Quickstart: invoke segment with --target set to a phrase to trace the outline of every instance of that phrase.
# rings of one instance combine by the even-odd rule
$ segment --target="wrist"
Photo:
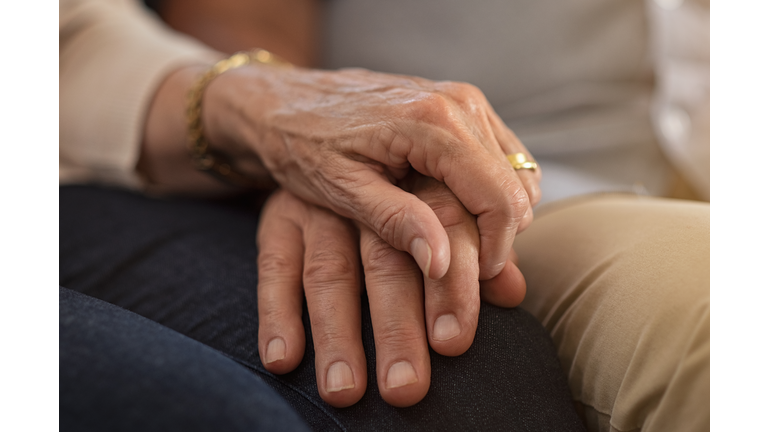
[[[211,66],[202,64],[180,68],[166,76],[159,86],[152,99],[145,121],[140,156],[136,170],[145,178],[148,190],[156,193],[207,194],[218,194],[232,189],[194,169],[191,163],[187,145],[186,98],[188,90],[200,74],[205,72]]]
[[[202,153],[207,153],[238,175],[253,181],[274,185],[268,170],[262,161],[265,154],[271,154],[267,119],[273,110],[278,98],[274,89],[280,82],[285,73],[290,70],[280,61],[264,60],[252,54],[250,64],[231,67],[216,75],[206,83],[200,100],[202,105],[199,115],[204,139]],[[193,137],[197,135],[194,130],[193,117],[190,117],[190,130]],[[193,155],[201,153],[199,149],[192,148]]]

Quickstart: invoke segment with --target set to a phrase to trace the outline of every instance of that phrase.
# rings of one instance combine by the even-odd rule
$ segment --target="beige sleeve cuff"
[[[166,28],[155,16],[133,0],[60,0],[59,117],[59,175],[60,183],[99,183],[141,188],[142,182],[135,170],[139,156],[145,117],[155,91],[167,74],[185,65],[216,62],[222,55],[189,38],[182,36]]]

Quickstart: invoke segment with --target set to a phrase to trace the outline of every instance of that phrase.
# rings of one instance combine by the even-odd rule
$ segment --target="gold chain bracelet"
[[[191,88],[188,94],[188,102],[187,117],[189,150],[196,168],[209,173],[222,180],[236,186],[248,188],[259,188],[264,186],[266,182],[259,182],[233,170],[231,164],[221,155],[215,155],[211,152],[209,144],[204,134],[202,120],[202,103],[203,93],[208,84],[217,76],[229,70],[253,63],[269,64],[291,68],[292,64],[263,49],[255,49],[248,52],[239,52],[226,59],[219,61],[198,79]]]

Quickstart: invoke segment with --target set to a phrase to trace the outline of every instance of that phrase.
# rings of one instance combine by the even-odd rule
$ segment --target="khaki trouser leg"
[[[528,286],[528,294],[522,306],[538,318],[552,334],[574,398],[584,407],[584,416],[590,430],[609,431],[709,431],[709,205],[687,201],[611,195],[576,199],[552,204],[541,212],[532,226],[517,238],[515,245]]]

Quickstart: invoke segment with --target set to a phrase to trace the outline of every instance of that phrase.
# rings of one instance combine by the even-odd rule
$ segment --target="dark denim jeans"
[[[368,363],[368,388],[362,400],[350,408],[336,409],[324,403],[318,394],[315,381],[313,344],[306,310],[304,316],[307,344],[305,358],[295,371],[278,377],[264,370],[258,355],[257,279],[255,237],[259,207],[265,196],[250,196],[228,201],[160,200],[125,191],[94,187],[72,186],[60,188],[60,285],[67,288],[60,291],[60,419],[62,430],[300,430],[308,425],[315,430],[462,430],[557,431],[584,430],[573,406],[552,342],[543,327],[525,311],[482,305],[476,338],[468,352],[458,357],[444,357],[431,351],[432,383],[425,400],[410,408],[394,408],[381,400],[376,383],[374,342],[366,296],[361,297],[363,316],[363,341]]]

